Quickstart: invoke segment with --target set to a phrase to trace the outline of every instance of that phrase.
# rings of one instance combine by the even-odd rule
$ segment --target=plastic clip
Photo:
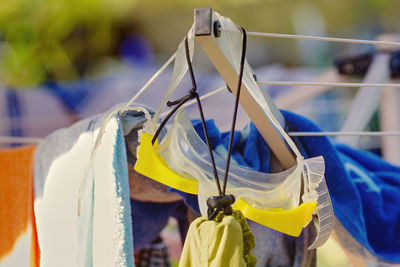
[[[235,202],[235,197],[232,195],[228,195],[224,196],[214,196],[207,199],[208,212],[208,219],[210,220],[214,220],[217,215],[220,211],[223,211],[225,215],[231,215],[232,213],[232,209],[231,205]]]
[[[343,75],[365,75],[370,65],[375,54],[375,51],[371,51],[373,52],[369,52],[356,55],[348,55],[339,57],[334,60],[334,64],[338,70],[339,73]]]
[[[338,57],[334,60],[334,64],[340,74],[345,75],[355,75],[362,76],[366,74],[369,67],[372,61],[372,60],[376,53],[375,51],[368,52],[356,55],[350,55]],[[400,50],[396,50],[398,51],[391,52],[390,62],[389,65],[392,79],[400,76]]]

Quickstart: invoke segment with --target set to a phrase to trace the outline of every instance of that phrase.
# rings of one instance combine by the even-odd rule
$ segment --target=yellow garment
[[[235,210],[232,215],[225,215],[221,212],[217,215],[215,221],[209,221],[207,217],[202,217],[198,218],[191,223],[185,242],[179,264],[179,267],[229,267],[234,266],[236,267],[255,266],[257,260],[255,256],[249,252],[255,247],[254,236],[251,231],[243,214],[239,211]]]

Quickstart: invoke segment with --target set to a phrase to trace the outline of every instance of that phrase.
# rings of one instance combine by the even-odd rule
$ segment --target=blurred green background
[[[147,40],[155,56],[154,64],[158,64],[158,59],[173,52],[193,22],[193,8],[198,7],[212,7],[223,15],[229,17],[249,31],[307,34],[372,39],[381,33],[392,32],[400,32],[400,1],[378,0],[358,0],[354,1],[340,0],[299,1],[291,0],[204,1],[162,0],[46,0],[0,0],[0,82],[9,87],[16,88],[31,87],[46,81],[65,81],[98,75],[103,65],[111,60],[121,61],[121,45],[128,36],[141,36]],[[314,65],[320,66],[330,64],[332,56],[356,48],[349,46],[330,44],[303,43],[290,40],[268,39],[251,40],[249,59],[254,66],[280,62],[289,66]]]

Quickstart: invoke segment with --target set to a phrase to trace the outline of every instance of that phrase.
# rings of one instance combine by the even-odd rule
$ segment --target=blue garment
[[[78,113],[83,106],[86,100],[87,100],[87,96],[91,93],[91,89],[94,87],[93,82],[85,80],[80,80],[76,82],[63,82],[65,83],[47,82],[45,88],[45,89],[52,93],[57,97],[58,97],[61,102],[70,113]]]
[[[326,164],[326,180],[332,201],[335,215],[348,232],[373,255],[392,262],[400,262],[400,168],[392,165],[372,154],[347,147],[343,145],[333,145],[327,137],[300,137],[295,139],[299,145],[303,155],[310,157],[323,156]],[[252,123],[241,133],[235,131],[232,157],[235,162],[258,171],[268,172],[270,168],[269,161],[269,149]],[[309,120],[299,115],[286,111],[282,111],[290,131],[313,132],[321,131],[319,127]],[[220,133],[212,121],[207,121],[207,127],[210,134],[212,147],[223,156],[226,155],[226,150],[229,139],[229,133]],[[200,137],[204,138],[200,121],[193,121],[194,126]],[[191,195],[191,199],[185,199],[192,208],[197,209],[196,198]]]
[[[233,141],[232,162],[262,172],[270,172],[270,167],[269,148],[253,124],[249,124],[243,132],[235,131]],[[214,150],[222,156],[226,157],[227,149],[229,142],[230,132],[220,133],[213,120],[207,120],[207,128],[210,138],[210,142]],[[192,122],[195,130],[203,140],[205,140],[201,122],[200,120],[193,120]]]
[[[350,178],[357,188],[362,202],[362,209],[365,222],[365,227],[367,231],[368,243],[375,254],[392,261],[396,262],[400,262],[400,210],[399,206],[400,200],[400,168],[392,165],[383,160],[374,154],[356,150],[344,145],[336,145],[338,151]]]
[[[400,208],[399,204],[400,188],[400,169],[369,153],[350,148],[343,145],[333,146],[327,137],[301,137],[299,139],[309,157],[323,155],[326,165],[326,180],[332,201],[335,215],[348,232],[362,245],[375,256],[391,262],[400,262]],[[299,131],[321,131],[316,125],[307,119],[290,112],[283,112],[285,117],[292,130]]]
[[[160,233],[167,224],[169,218],[173,213],[177,206],[178,206],[179,202],[167,203],[162,203],[144,202],[131,199],[132,223],[133,236],[134,246],[134,251],[139,251],[147,247],[154,240],[158,237]]]
[[[154,55],[152,47],[149,41],[145,37],[138,35],[130,35],[121,40],[120,51],[121,57],[126,63],[131,64],[135,64],[142,67],[145,66],[151,66],[154,62]]]
[[[23,116],[25,112],[23,103],[21,103],[22,101],[18,95],[17,92],[9,88],[6,92],[6,100],[7,98],[6,104],[7,114],[10,120],[9,127],[10,127],[9,131],[9,135],[12,136],[20,137],[24,136],[23,126],[23,122],[21,119]],[[14,147],[20,146],[20,144],[12,144],[9,146]]]

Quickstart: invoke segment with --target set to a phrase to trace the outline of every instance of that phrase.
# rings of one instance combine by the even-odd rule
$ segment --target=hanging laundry
[[[160,237],[157,237],[152,243],[141,250],[135,253],[135,266],[140,267],[170,267],[171,265],[167,246]]]
[[[146,248],[161,232],[168,223],[168,218],[171,217],[179,203],[179,202],[166,203],[144,202],[139,201],[131,199],[132,221],[132,226],[134,247],[135,251],[138,251]]]
[[[87,100],[88,97],[94,87],[93,82],[83,79],[76,82],[70,82],[66,83],[58,82],[58,83],[53,81],[45,83],[44,89],[49,92],[55,95],[60,101],[65,108],[65,111],[69,114],[78,114],[81,110]]]
[[[6,91],[7,103],[6,101],[7,106],[8,116],[11,119],[10,124],[10,133],[9,131],[10,136],[23,136],[22,122],[21,122],[20,118],[23,113],[23,109],[24,105],[22,104],[21,106],[21,101],[18,97],[17,93],[14,90],[10,89]]]
[[[26,267],[30,266],[32,267],[39,266],[39,261],[40,252],[37,245],[37,239],[33,209],[33,163],[35,147],[33,146],[18,147],[20,148],[0,150],[0,247],[0,266],[5,267],[17,266]]]
[[[375,254],[387,260],[395,262],[400,262],[400,226],[398,223],[400,219],[400,210],[399,206],[400,200],[400,167],[392,165],[376,155],[371,153],[357,150],[345,145],[340,144],[335,146],[339,153],[340,157],[349,176],[356,188],[360,197],[367,239],[359,241],[360,243]]]
[[[156,202],[160,203],[175,202],[180,201],[181,199],[180,195],[169,191],[167,186],[165,186],[153,180],[149,179],[143,175],[135,171],[134,168],[137,158],[137,147],[139,144],[139,140],[138,131],[143,125],[139,125],[132,129],[131,129],[129,133],[125,135],[125,140],[127,149],[128,165],[129,174],[130,180],[130,195],[132,200],[142,202]],[[130,123],[128,122],[123,124]],[[148,208],[151,210],[151,207]]]
[[[395,244],[400,238],[399,237],[387,240],[385,244],[375,242],[371,243],[371,237],[386,233],[392,229],[397,229],[392,232],[399,235],[397,222],[400,216],[392,220],[381,216],[377,217],[375,213],[371,207],[363,206],[363,198],[369,199],[367,192],[367,187],[357,186],[358,181],[357,175],[372,178],[382,176],[382,172],[386,172],[389,177],[400,177],[400,173],[399,169],[387,163],[383,164],[385,161],[373,156],[375,163],[368,169],[364,168],[363,171],[355,175],[348,168],[349,164],[344,161],[343,153],[344,149],[340,146],[334,146],[327,137],[301,137],[297,139],[302,144],[306,154],[311,157],[317,155],[322,155],[326,160],[326,177],[327,185],[330,191],[335,215],[338,220],[344,227],[345,231],[337,231],[340,239],[349,240],[348,234],[358,241],[344,246],[351,251],[355,251],[367,260],[374,262],[385,261],[396,262],[400,262],[400,246]],[[290,126],[289,131],[321,131],[319,127],[307,119],[303,117],[290,112],[283,112],[284,116]],[[380,190],[380,192],[376,192],[376,197],[380,196],[374,205],[380,205],[380,207],[393,207],[393,198],[387,198],[386,190]],[[382,188],[391,188],[399,191],[397,184],[393,184],[389,179],[381,179],[379,183]],[[351,153],[353,158],[359,165],[364,166],[365,162],[372,163],[374,161],[365,159],[370,157],[357,157],[355,153]],[[365,222],[374,218],[379,225],[383,225],[378,228],[371,229],[369,224]],[[397,212],[398,208],[393,210],[395,218]],[[386,226],[391,228],[389,230],[381,228]],[[363,151],[358,153],[366,155]],[[364,158],[363,162],[358,160]],[[381,210],[380,215],[384,214]]]
[[[142,231],[138,233],[132,233],[132,225],[145,225],[149,227],[154,224],[163,224],[157,220],[161,217],[169,217],[168,212],[173,212],[173,208],[161,210],[161,215],[152,210],[150,206],[145,207],[151,216],[147,217],[136,210],[134,204],[131,218],[131,209],[128,176],[128,163],[124,134],[128,134],[133,129],[138,130],[140,126],[146,119],[142,112],[131,111],[117,113],[109,117],[101,142],[96,153],[93,158],[93,164],[88,170],[91,156],[100,127],[106,119],[106,113],[80,121],[69,128],[58,130],[46,138],[37,148],[35,159],[35,211],[37,223],[39,245],[42,252],[41,266],[134,266],[133,247],[134,243],[133,236],[149,236],[138,240],[149,240],[143,244],[135,244],[139,249],[150,243],[158,234],[151,231]],[[80,214],[78,215],[78,203],[80,203]],[[138,207],[142,206],[141,202],[137,202]],[[142,226],[140,230],[146,228]]]
[[[132,256],[129,252],[133,244],[134,252],[146,251],[167,224],[169,217],[177,217],[176,212],[182,202],[180,194],[169,192],[168,188],[133,171],[133,166],[136,161],[136,148],[138,144],[138,132],[146,119],[142,112],[131,111],[115,115],[107,125],[106,133],[96,157],[93,171],[97,176],[86,186],[90,188],[90,183],[95,183],[95,191],[86,190],[81,216],[76,216],[77,196],[84,172],[89,163],[90,156],[101,124],[105,121],[107,112],[81,121],[68,128],[57,131],[50,135],[40,144],[36,153],[35,180],[37,185],[36,192],[35,210],[38,218],[39,243],[42,250],[46,251],[41,260],[43,266],[49,266],[63,260],[66,266],[70,264],[80,266],[101,261],[109,263],[111,252],[128,262]],[[103,232],[115,232],[114,228],[119,230],[117,240],[121,247],[112,247],[117,251],[104,253],[96,252],[111,249],[105,240],[111,239],[113,236],[104,236]],[[114,219],[112,231],[103,222]],[[63,225],[59,228],[46,227],[49,223],[53,225]],[[110,196],[113,190],[117,190],[117,196]],[[129,172],[129,186],[125,183]],[[130,195],[130,201],[126,201],[126,194]],[[93,244],[98,238],[104,241]],[[187,231],[183,229],[181,235],[185,236]],[[59,245],[60,239],[65,240]],[[58,267],[64,263],[58,263]],[[112,259],[116,262],[117,258]]]
[[[256,245],[253,251],[254,255],[258,258],[257,266],[315,266],[316,261],[315,254],[315,250],[306,250],[313,242],[315,235],[312,227],[306,227],[303,231],[300,237],[291,237],[256,223],[249,221],[250,228],[255,235]],[[269,159],[269,149],[265,142],[254,126],[250,125],[247,129],[242,132],[236,131],[234,137],[232,159],[232,163],[238,163],[254,170],[261,171],[270,172],[271,167],[271,163]],[[207,126],[213,148],[219,155],[227,156],[227,148],[229,141],[229,133],[220,133],[213,121],[209,119]],[[191,194],[181,193],[187,204],[193,208],[196,212],[200,212],[199,210],[197,196]],[[194,121],[194,127],[198,133],[204,140],[202,126],[200,121]],[[246,151],[246,157],[244,157],[242,151]],[[242,144],[243,148],[239,148]]]
[[[326,181],[331,196],[337,223],[335,222],[335,228],[343,245],[350,251],[362,256],[370,262],[379,262],[383,261],[400,262],[399,227],[396,222],[400,219],[398,206],[400,191],[400,185],[398,181],[400,176],[400,168],[388,163],[377,156],[341,145],[333,145],[327,137],[297,137],[297,141],[303,154],[309,157],[323,156],[326,164]],[[251,124],[241,132],[236,132],[233,160],[240,164],[253,169],[266,171],[271,169],[269,161],[259,160],[269,156],[268,149],[254,126]],[[314,132],[321,131],[313,122],[292,112],[282,111],[288,125],[288,131]],[[228,133],[219,133],[212,121],[208,121],[209,132],[215,134],[211,137],[213,147],[220,155],[226,155],[227,139]],[[188,198],[187,194],[182,194],[189,205],[197,210],[197,199],[192,196]],[[200,137],[202,135],[201,126],[198,121],[194,121],[194,125]],[[260,235],[256,230],[252,230],[256,237]]]
[[[214,220],[210,220],[206,217],[200,217],[191,223],[180,260],[179,265],[183,267],[208,266],[220,267],[237,266],[255,266],[257,259],[251,252],[255,245],[254,236],[251,231],[243,214],[239,211],[233,211],[233,215],[225,215],[221,211]]]

